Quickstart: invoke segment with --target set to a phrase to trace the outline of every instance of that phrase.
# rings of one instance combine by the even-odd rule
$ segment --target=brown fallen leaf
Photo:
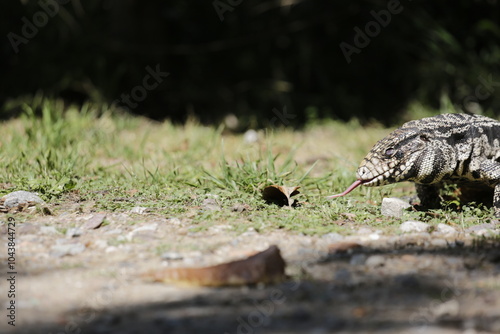
[[[266,250],[244,259],[208,267],[194,268],[167,268],[162,270],[145,273],[141,276],[149,281],[169,283],[173,283],[196,286],[228,286],[243,285],[261,283],[271,283],[278,282],[284,279],[285,262],[281,256],[279,248],[273,244]]]
[[[291,197],[300,193],[298,190],[300,186],[291,187],[275,185],[270,185],[263,189],[262,194],[263,199],[269,204],[276,204],[280,206],[289,206],[289,207],[297,205],[297,201],[291,198]]]

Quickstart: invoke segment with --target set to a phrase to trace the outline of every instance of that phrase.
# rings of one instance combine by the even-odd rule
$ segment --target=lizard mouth
[[[368,184],[372,182],[372,181],[376,181],[377,178],[372,178],[374,179],[363,180],[359,179],[357,180],[352,184],[343,192],[339,194],[332,195],[327,197],[329,199],[333,199],[335,198],[344,196],[348,194],[352,191],[359,186],[364,184]]]

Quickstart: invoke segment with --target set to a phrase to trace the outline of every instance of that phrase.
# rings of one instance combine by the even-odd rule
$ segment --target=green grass
[[[395,231],[401,220],[381,217],[380,204],[383,197],[409,195],[414,190],[407,184],[374,188],[359,188],[346,197],[326,201],[325,196],[343,191],[354,179],[357,166],[371,146],[390,131],[376,124],[364,128],[356,121],[345,123],[329,121],[308,125],[301,131],[283,128],[269,129],[260,132],[260,140],[256,143],[246,144],[242,135],[226,133],[223,127],[208,127],[191,120],[184,125],[174,125],[168,122],[155,122],[142,118],[121,114],[104,106],[86,105],[79,108],[35,95],[35,98],[11,102],[22,110],[22,116],[1,123],[0,191],[2,195],[15,190],[36,191],[50,204],[78,201],[91,205],[93,210],[113,212],[127,211],[136,206],[150,207],[152,214],[181,218],[190,222],[193,232],[206,230],[215,224],[230,224],[238,234],[252,228],[261,233],[276,229],[283,229],[303,234],[348,233],[362,226],[370,226],[376,229]],[[491,217],[488,209],[466,207],[460,213],[451,209],[439,210],[432,213],[410,212],[404,218],[423,220],[436,224],[443,222],[466,227]],[[273,184],[301,187],[297,199],[302,203],[298,208],[290,209],[265,204],[260,194],[264,187]],[[202,201],[209,197],[215,197],[222,207],[221,211],[203,210]],[[251,209],[240,213],[230,210],[236,204],[247,204]],[[430,112],[416,105],[414,113],[421,115]],[[59,208],[54,206],[53,211],[57,216]]]

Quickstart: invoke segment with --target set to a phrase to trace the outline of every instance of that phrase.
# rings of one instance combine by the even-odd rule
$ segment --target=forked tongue
[[[332,195],[327,197],[329,199],[331,199],[344,196],[346,195],[363,183],[363,181],[361,180],[357,180],[352,184],[343,192],[339,194]]]

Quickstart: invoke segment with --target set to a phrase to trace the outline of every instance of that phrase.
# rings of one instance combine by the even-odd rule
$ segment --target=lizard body
[[[407,122],[384,138],[377,142],[361,163],[357,171],[357,181],[341,194],[330,196],[332,198],[345,195],[360,185],[371,186],[377,186],[406,181],[410,181],[416,184],[417,191],[423,206],[431,208],[436,207],[439,203],[438,191],[443,182],[462,183],[470,183],[490,187],[493,191],[493,205],[496,217],[500,217],[500,122],[484,116],[464,114],[444,114]]]

